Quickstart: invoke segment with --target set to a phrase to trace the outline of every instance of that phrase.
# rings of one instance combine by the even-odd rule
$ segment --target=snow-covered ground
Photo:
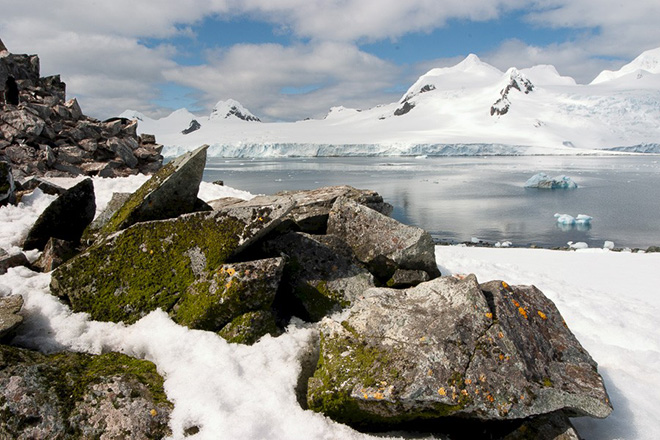
[[[183,430],[194,425],[201,430],[185,439],[356,439],[383,438],[360,433],[300,407],[294,393],[300,369],[299,361],[308,351],[314,339],[313,325],[293,322],[285,334],[277,338],[267,336],[252,347],[229,344],[213,333],[187,329],[172,322],[165,313],[156,310],[131,326],[92,321],[84,313],[74,313],[48,292],[50,274],[38,274],[20,266],[0,276],[0,295],[22,294],[25,300],[23,313],[25,320],[14,343],[49,352],[67,349],[94,353],[117,351],[153,361],[164,378],[167,395],[175,405],[171,423],[175,439],[183,439]],[[657,332],[660,322],[660,254],[616,253],[598,248],[570,252],[532,249],[495,249],[440,246],[436,250],[437,260],[444,274],[475,273],[481,281],[500,278],[514,284],[535,284],[558,306],[569,326],[598,363],[615,409],[611,416],[604,420],[574,419],[580,433],[589,440],[657,439],[660,435],[656,404],[660,399],[660,341]],[[52,196],[37,194],[18,205],[0,208],[0,248],[17,250],[30,225],[52,200]],[[93,179],[100,211],[113,191],[133,191],[146,179],[143,175],[124,179]],[[202,182],[200,197],[205,200],[226,196],[250,197],[248,193]],[[389,438],[400,438],[404,434],[398,433]]]
[[[571,78],[560,75],[553,66],[542,65],[520,70],[513,68],[503,72],[472,55],[453,67],[435,68],[420,77],[398,101],[363,110],[334,106],[324,118],[292,122],[260,122],[244,120],[255,117],[235,100],[219,101],[209,116],[194,115],[184,108],[164,118],[155,120],[129,109],[121,116],[139,119],[138,132],[155,134],[159,143],[165,144],[164,155],[175,156],[204,144],[210,144],[208,155],[222,157],[256,157],[471,155],[603,154],[603,149],[619,148],[660,153],[660,48],[646,52],[616,72],[604,72],[590,84],[580,86]],[[202,127],[197,130],[183,135],[193,119]]]

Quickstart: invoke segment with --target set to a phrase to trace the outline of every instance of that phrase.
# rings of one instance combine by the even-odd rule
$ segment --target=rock
[[[213,210],[220,210],[226,207],[242,203],[245,201],[239,198],[233,197],[225,197],[223,198],[217,199],[209,201],[208,204]]]
[[[429,275],[425,271],[419,270],[409,270],[397,269],[390,280],[386,282],[387,287],[396,288],[403,288],[412,287],[429,280]]]
[[[113,193],[110,200],[104,209],[90,224],[83,234],[83,240],[88,237],[93,237],[99,230],[103,228],[112,217],[127,201],[131,197],[132,193]]]
[[[281,192],[275,195],[291,197],[297,205],[291,213],[293,219],[303,232],[319,234],[325,234],[327,227],[328,215],[333,205],[338,198],[345,197],[358,203],[369,207],[387,216],[392,213],[392,206],[384,201],[382,197],[378,193],[368,190],[359,190],[349,186],[332,186],[319,188],[315,190],[301,191]]]
[[[190,328],[214,331],[218,331],[238,317],[246,313],[261,310],[269,310],[275,298],[280,282],[284,266],[284,259],[280,257],[247,262],[222,265],[219,269],[204,273],[199,275],[196,281],[189,286],[173,308],[173,319],[178,323]],[[200,267],[200,271],[205,269]]]
[[[577,432],[566,415],[560,412],[550,414],[539,416],[525,422],[512,432],[503,437],[502,440],[581,440]]]
[[[46,244],[40,257],[34,262],[33,267],[39,269],[43,272],[50,272],[72,258],[79,253],[76,245],[72,242],[51,237]]]
[[[5,274],[9,268],[20,266],[29,266],[29,262],[26,256],[21,252],[19,253],[10,255],[5,253],[4,255],[0,254],[0,275]]]
[[[390,279],[397,269],[418,270],[424,270],[432,279],[440,275],[435,259],[435,246],[430,234],[419,228],[405,225],[356,202],[345,198],[338,198],[329,214],[327,233],[338,236],[352,247],[358,259],[367,265],[372,274],[385,282]]]
[[[23,321],[23,317],[18,314],[23,305],[23,298],[19,295],[13,295],[0,298],[0,339],[4,339],[7,335],[12,333]]]
[[[660,246],[651,246],[647,248],[646,252],[649,253],[656,253],[660,252]]]
[[[62,187],[37,177],[33,177],[21,184],[21,191],[32,191],[38,188],[45,194],[54,195],[58,196],[64,193],[66,190]]]
[[[181,214],[193,212],[197,199],[197,195],[206,161],[206,151],[209,146],[205,145],[171,161],[136,191],[112,217],[99,233],[104,236],[128,227],[137,222],[166,219],[175,217]]]
[[[43,250],[49,238],[53,237],[78,243],[84,230],[94,218],[96,207],[92,179],[85,179],[66,191],[48,206],[40,216],[30,230],[23,246],[24,249],[35,249]]]
[[[273,239],[263,245],[269,255],[285,254],[289,258],[284,283],[294,297],[282,300],[291,303],[284,307],[305,320],[318,321],[328,314],[351,305],[366,290],[374,286],[373,276],[358,262],[350,247],[335,236],[314,236],[303,233],[294,232]],[[302,309],[293,305],[300,302]]]
[[[190,123],[189,127],[181,131],[182,134],[186,135],[191,133],[201,128],[201,125],[197,120],[193,119]]]
[[[103,240],[98,240],[84,252],[58,268],[52,273],[51,292],[60,297],[66,297],[74,311],[86,311],[96,320],[133,322],[158,307],[169,312],[189,286],[198,278],[207,272],[213,271],[279,225],[292,207],[290,203],[266,206],[232,206],[222,211],[204,212],[183,215],[174,219],[137,223]]]
[[[408,113],[415,107],[415,103],[408,101],[407,101],[399,108],[398,108],[394,111],[394,115],[396,116],[400,116],[404,115]]]
[[[71,119],[76,120],[80,119],[83,115],[83,113],[78,102],[76,98],[72,98],[64,103],[64,106],[69,112]]]
[[[33,351],[7,346],[0,346],[0,399],[3,403],[0,421],[0,438],[41,438],[58,439],[81,438],[162,438],[171,434],[168,424],[172,405],[167,399],[163,387],[163,380],[156,371],[155,365],[147,361],[134,359],[118,353],[109,353],[97,356],[78,353],[61,353],[47,356]]]
[[[370,289],[352,308],[350,316],[341,324],[328,318],[321,321],[321,352],[317,370],[309,381],[308,398],[309,407],[341,422],[359,426],[396,424],[405,421],[453,416],[489,420],[519,419],[562,410],[572,416],[606,417],[612,410],[602,379],[597,372],[595,363],[568,329],[554,304],[533,286],[512,287],[498,280],[480,286],[473,274],[463,280],[442,277],[403,291],[383,288]]]
[[[14,202],[15,198],[15,185],[10,166],[7,162],[0,161],[0,207]]]
[[[155,145],[156,144],[156,140],[155,136],[156,135],[143,133],[144,134],[139,135],[138,139],[140,144],[151,144]]]
[[[251,345],[258,341],[264,335],[269,334],[276,337],[280,332],[277,326],[274,315],[270,311],[260,310],[259,311],[249,312],[236,318],[224,327],[218,332],[219,336],[231,343],[238,343]]]

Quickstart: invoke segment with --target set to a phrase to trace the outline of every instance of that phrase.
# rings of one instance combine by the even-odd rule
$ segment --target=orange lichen
[[[493,402],[494,402],[495,399],[494,398],[491,394],[488,394],[486,397],[488,401]]]
[[[472,380],[470,379],[465,379],[464,382],[466,385],[470,385],[472,382]]]
[[[374,398],[378,400],[380,400],[384,399],[384,397],[382,393],[381,392],[377,392],[374,394]]]
[[[547,318],[547,317],[543,312],[539,311],[537,311],[537,314],[544,320],[548,319]]]
[[[494,318],[493,317],[493,314],[489,312],[484,314],[486,315],[485,316],[490,319]]]
[[[506,282],[502,281],[502,286],[504,289],[508,289],[509,287],[509,286]]]
[[[231,268],[229,268],[225,271],[231,276],[232,276],[236,273],[235,269]]]
[[[521,315],[526,319],[528,319],[527,313],[525,309],[523,307],[519,307],[518,310]]]
[[[151,409],[150,411],[150,415],[153,417],[157,416],[158,412],[154,409]]]
[[[442,387],[438,389],[438,394],[442,396],[446,396],[446,391],[444,387]]]

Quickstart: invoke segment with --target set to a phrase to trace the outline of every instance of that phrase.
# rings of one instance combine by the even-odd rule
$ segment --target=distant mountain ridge
[[[160,120],[150,119],[137,112],[127,110],[122,116],[140,118],[139,131],[155,133],[166,146],[164,154],[173,154],[208,142],[210,155],[236,157],[345,155],[552,154],[601,154],[605,151],[657,151],[645,146],[658,144],[660,140],[660,48],[644,53],[616,72],[604,71],[589,85],[579,85],[571,77],[561,76],[552,65],[541,65],[523,69],[511,68],[503,72],[471,54],[455,66],[432,69],[415,81],[398,101],[363,110],[334,106],[323,119],[283,123],[251,123],[259,119],[235,100],[219,101],[209,116],[199,118],[183,108]],[[190,130],[193,118],[200,127]]]

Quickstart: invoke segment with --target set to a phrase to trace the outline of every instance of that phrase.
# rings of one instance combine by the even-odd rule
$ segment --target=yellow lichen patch
[[[525,396],[524,395],[520,395],[520,400],[524,400],[525,398]]]
[[[479,378],[479,379],[482,383],[485,382],[486,382],[486,376],[483,374],[481,374]]]
[[[226,288],[227,290],[231,288],[233,280],[230,279],[226,284],[225,286],[225,290]]]
[[[499,360],[502,361],[503,361],[505,357],[504,356],[503,354],[499,354]]]
[[[232,276],[236,273],[235,269],[231,268],[229,268],[225,271],[231,276]]]
[[[486,397],[488,401],[493,402],[494,402],[495,399],[494,398],[491,394],[488,394]]]
[[[526,319],[528,319],[527,313],[525,309],[522,307],[518,307],[518,310],[521,315]]]
[[[492,319],[493,318],[493,314],[489,312],[487,313],[485,313],[485,315],[488,319]]]
[[[502,286],[504,289],[508,289],[509,287],[509,286],[506,282],[502,281]]]
[[[504,336],[502,332],[499,332],[498,335],[498,336],[501,340]]]
[[[543,312],[539,311],[537,311],[537,314],[544,320],[548,319],[547,318],[547,317]]]
[[[446,391],[444,387],[442,387],[438,389],[438,394],[442,396],[446,396]]]
[[[433,373],[432,369],[429,369],[427,373],[428,376],[432,376],[433,374]]]
[[[419,342],[426,342],[427,338],[428,337],[424,336],[420,338],[419,337]]]
[[[158,412],[154,409],[151,409],[150,411],[150,415],[153,417],[157,416]]]
[[[464,382],[466,385],[470,385],[472,382],[472,380],[470,379],[465,379]]]
[[[464,389],[463,390],[462,388],[461,393],[463,396],[467,396],[468,395],[468,391]]]
[[[150,250],[149,253],[151,255],[153,255],[153,250]]]
[[[381,392],[377,392],[374,394],[374,398],[378,400],[382,400],[384,397],[382,393]]]
[[[261,222],[262,222],[265,220],[261,217],[260,217],[257,219]]]

